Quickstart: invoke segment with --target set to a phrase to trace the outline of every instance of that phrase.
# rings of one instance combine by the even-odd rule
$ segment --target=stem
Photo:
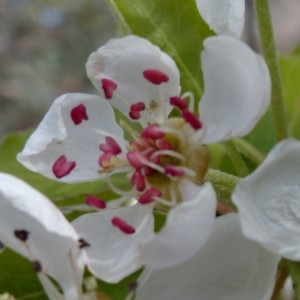
[[[265,155],[254,146],[247,141],[243,139],[237,138],[235,138],[234,141],[240,153],[244,156],[250,160],[256,165],[260,165],[263,161],[265,159]]]
[[[277,276],[276,282],[271,299],[272,300],[278,300],[282,289],[289,275],[287,264],[288,263],[284,260],[283,259],[279,265],[278,278]]]
[[[290,275],[292,278],[294,291],[296,295],[296,299],[299,300],[300,298],[300,262],[288,261],[288,267],[290,274]]]
[[[237,149],[233,141],[226,141],[228,142],[224,142],[224,144],[226,148],[228,154],[237,172],[237,173],[240,177],[244,177],[249,174],[248,168],[247,167],[243,159]]]
[[[232,207],[234,207],[234,206],[231,201],[231,195],[236,185],[240,180],[241,178],[238,177],[218,170],[210,169],[206,175],[205,180],[209,180],[213,185],[217,194],[219,200],[223,203]]]
[[[255,0],[255,4],[261,43],[262,49],[266,62],[268,66],[271,78],[272,86],[271,96],[271,100],[273,119],[276,137],[277,141],[281,141],[289,136],[289,131],[287,122],[286,111],[283,98],[282,84],[281,79],[278,61],[275,44],[271,18],[269,4],[269,0]]]

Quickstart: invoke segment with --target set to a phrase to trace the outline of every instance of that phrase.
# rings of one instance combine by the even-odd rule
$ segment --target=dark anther
[[[127,283],[127,286],[130,292],[132,292],[136,291],[136,290],[138,286],[138,282],[137,281],[134,281]]]
[[[82,238],[81,237],[78,241],[79,245],[79,248],[83,249],[81,248],[83,248],[91,246],[90,245],[87,241]]]
[[[24,242],[28,239],[29,233],[28,231],[24,230],[16,230],[15,229],[14,234],[16,237],[17,238],[22,241]]]
[[[38,273],[42,271],[42,266],[40,262],[36,260],[37,261],[33,261],[32,264],[33,268],[36,273]]]

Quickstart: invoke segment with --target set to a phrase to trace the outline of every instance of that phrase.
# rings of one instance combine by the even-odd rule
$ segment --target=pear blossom
[[[299,240],[300,228],[300,184],[299,180],[300,172],[300,142],[293,139],[286,139],[278,144],[272,149],[263,163],[250,175],[240,181],[233,193],[232,198],[239,211],[242,228],[245,236],[260,243],[271,252],[291,260],[300,261],[300,244]]]
[[[100,211],[81,216],[73,223],[78,233],[92,243],[86,250],[90,270],[101,279],[111,282],[116,282],[144,265],[157,268],[167,268],[181,263],[194,256],[206,242],[212,231],[215,218],[216,196],[211,184],[203,181],[208,165],[208,152],[204,144],[223,141],[249,133],[265,111],[269,102],[270,90],[270,79],[264,60],[246,45],[238,40],[227,36],[219,36],[206,39],[201,57],[205,89],[199,108],[201,119],[193,109],[194,105],[191,93],[181,94],[178,69],[173,59],[146,40],[135,36],[128,36],[123,38],[113,39],[90,55],[86,65],[87,73],[101,97],[78,93],[63,95],[56,99],[41,123],[28,140],[18,159],[23,165],[52,179],[68,183],[89,181],[105,178],[112,191],[119,195],[115,200],[108,203],[91,195],[85,202]],[[158,233],[154,233],[153,209],[167,214],[166,224]],[[130,184],[130,189],[124,190],[113,184],[113,174],[123,174]],[[117,122],[113,108],[118,110],[129,120]],[[178,117],[169,117],[172,110],[177,111]],[[125,132],[129,139],[124,138]]]
[[[214,229],[207,242],[196,255],[182,264],[166,269],[156,269],[146,268],[138,280],[136,292],[136,300],[163,300],[167,299],[180,300],[184,299],[195,300],[199,299],[212,300],[223,300],[227,299],[236,300],[270,300],[275,283],[278,262],[279,256],[270,253],[259,244],[244,237],[241,230],[237,214],[229,214],[217,218]]]
[[[218,34],[223,34],[232,36],[237,38],[241,38],[240,37],[244,27],[245,4],[245,0],[196,0],[197,7],[201,16],[210,27],[214,31]]]
[[[47,294],[50,299],[82,300],[81,284],[83,275],[84,263],[84,255],[82,250],[87,244],[78,234],[72,226],[50,200],[21,180],[9,174],[0,173],[0,238],[4,245],[25,257],[32,262],[32,266]],[[53,284],[48,275],[56,280],[61,286],[63,292],[63,296]]]

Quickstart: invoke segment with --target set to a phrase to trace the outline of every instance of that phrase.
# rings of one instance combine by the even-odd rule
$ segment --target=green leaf
[[[100,180],[93,182],[77,184],[73,184],[61,183],[47,178],[39,174],[30,171],[24,167],[16,160],[16,156],[22,149],[30,133],[29,131],[27,132],[22,132],[11,134],[5,138],[0,146],[0,172],[4,172],[12,174],[24,180],[54,201],[64,200],[64,205],[73,204],[81,204],[87,194],[92,194],[99,195],[103,194],[113,196],[105,181]],[[124,177],[118,177],[114,180],[121,186],[125,186]]]
[[[147,39],[158,46],[175,60],[180,70],[183,92],[191,91],[195,94],[195,99],[199,99],[202,93],[202,74],[200,66],[200,53],[202,49],[202,43],[205,38],[212,34],[205,22],[201,18],[197,9],[195,0],[134,0],[109,0],[109,1],[122,28],[128,34],[129,29],[132,34],[138,35]]]
[[[42,287],[39,282],[37,277],[33,270],[31,263],[27,260],[19,255],[13,252],[6,248],[0,255],[0,294],[7,292],[15,296],[19,300],[48,300],[44,292]]]
[[[293,137],[300,139],[300,50],[288,56],[284,56],[280,57],[280,64],[284,96],[285,101],[287,108],[288,117],[291,131]]]

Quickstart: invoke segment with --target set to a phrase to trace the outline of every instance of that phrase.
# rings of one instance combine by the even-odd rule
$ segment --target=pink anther
[[[99,149],[106,153],[110,152],[114,155],[117,155],[121,153],[122,152],[121,148],[117,142],[111,137],[109,137],[109,136],[105,138],[105,143],[100,144]]]
[[[105,209],[106,207],[106,202],[102,199],[92,196],[88,196],[85,201],[85,202],[87,205],[101,209]]]
[[[71,118],[74,124],[77,125],[81,124],[83,120],[87,120],[89,119],[87,114],[85,105],[81,104],[79,104],[79,105],[73,108],[70,113]]]
[[[169,164],[164,166],[165,174],[175,177],[179,177],[184,175],[184,171],[175,167],[176,166],[170,165]]]
[[[76,164],[76,162],[74,161],[67,161],[67,159],[65,155],[62,155],[56,160],[52,167],[52,170],[54,174],[58,179],[63,177],[71,173],[71,171],[75,168]]]
[[[168,75],[161,71],[154,69],[148,69],[143,72],[144,79],[145,78],[150,82],[153,84],[158,85],[169,81],[169,79]]]
[[[170,97],[170,103],[171,105],[176,107],[181,110],[187,109],[188,105],[188,104],[183,98],[176,96]]]
[[[157,189],[155,187],[151,187],[145,191],[139,198],[138,200],[140,204],[147,204],[151,203],[155,201],[155,197],[159,197],[161,196],[161,192]]]
[[[142,131],[141,136],[145,138],[155,139],[159,139],[163,138],[165,134],[164,132],[160,130],[160,128],[158,124],[151,124]]]
[[[182,112],[182,116],[185,120],[188,123],[196,130],[198,130],[202,128],[202,124],[199,118],[192,112],[188,110],[183,110]]]
[[[126,234],[134,234],[136,230],[135,229],[135,228],[130,225],[125,221],[119,217],[114,217],[111,219],[111,223],[121,231]]]
[[[130,107],[129,116],[134,120],[138,120],[141,116],[141,112],[145,110],[146,107],[144,102],[139,102],[132,104]]]
[[[113,92],[117,89],[118,85],[113,81],[109,79],[105,78],[101,80],[102,86],[102,90],[103,88],[104,94],[106,99],[111,99],[113,96]]]

